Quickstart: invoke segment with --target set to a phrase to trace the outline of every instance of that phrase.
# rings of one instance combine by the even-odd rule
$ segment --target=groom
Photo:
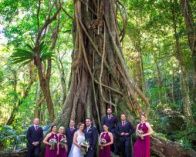
[[[85,122],[86,126],[86,128],[84,132],[85,134],[85,139],[88,141],[90,146],[89,147],[87,154],[86,153],[85,157],[94,157],[96,152],[96,150],[95,152],[97,144],[98,138],[98,133],[97,129],[93,126],[92,125],[92,120],[90,118],[86,118]]]

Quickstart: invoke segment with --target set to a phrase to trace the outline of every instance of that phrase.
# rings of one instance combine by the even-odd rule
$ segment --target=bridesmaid
[[[105,123],[103,126],[103,132],[100,134],[99,139],[99,157],[111,157],[111,146],[113,143],[113,135],[110,131],[109,133],[109,128]]]
[[[134,157],[150,157],[150,136],[153,132],[153,131],[150,125],[147,121],[147,119],[145,114],[144,112],[141,116],[141,122],[137,125],[136,129],[136,133],[138,137],[134,145]]]
[[[58,138],[57,151],[57,156],[60,157],[67,157],[67,144],[63,143],[62,145],[61,142],[63,140],[65,140],[64,143],[66,140],[65,132],[65,128],[61,126],[59,129],[59,133],[57,134]]]
[[[44,144],[46,145],[45,150],[45,157],[57,157],[57,148],[58,138],[56,132],[57,128],[56,125],[52,125],[54,126],[51,126],[51,129],[49,134],[47,134],[43,141]]]

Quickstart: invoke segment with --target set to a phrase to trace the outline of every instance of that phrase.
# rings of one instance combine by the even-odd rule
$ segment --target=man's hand
[[[32,143],[35,147],[36,146],[40,143],[37,141]]]
[[[123,132],[122,131],[121,136],[124,136],[126,134]]]

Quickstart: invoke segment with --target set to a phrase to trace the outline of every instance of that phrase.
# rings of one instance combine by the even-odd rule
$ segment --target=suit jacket
[[[67,143],[69,147],[72,145],[73,141],[73,137],[76,130],[76,128],[73,128],[75,129],[71,131],[69,126],[66,130],[66,131],[65,135],[66,133]]]
[[[95,149],[96,149],[96,147],[98,139],[98,132],[96,128],[92,126],[91,126],[89,130],[87,132],[87,127],[84,131],[85,135],[85,139],[89,142],[90,148],[90,150]]]
[[[33,125],[29,127],[27,131],[27,135],[26,135],[28,143],[28,147],[29,145],[30,147],[34,145],[32,145],[33,142],[37,142],[38,140],[40,146],[43,139],[43,131],[42,127],[39,126],[37,130],[36,131],[34,125]]]
[[[107,115],[103,117],[102,120],[102,125],[106,124],[109,128],[110,132],[115,133],[115,129],[117,125],[118,121],[116,116],[112,115],[111,114],[111,118],[108,118],[108,115]]]
[[[124,126],[123,127],[122,122],[120,122],[117,124],[116,131],[117,136],[122,139],[130,139],[132,134],[133,134],[135,130],[132,125],[129,121],[126,121]],[[127,133],[129,134],[127,135],[121,135],[122,132]]]

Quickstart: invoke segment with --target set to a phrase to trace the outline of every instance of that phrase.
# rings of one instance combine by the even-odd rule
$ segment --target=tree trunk
[[[140,31],[136,29],[137,30],[134,30],[135,35],[134,33],[132,36],[131,32],[128,32],[128,34],[134,47],[134,52],[135,50],[134,56],[130,56],[133,58],[133,65],[134,69],[130,69],[133,71],[133,75],[134,79],[138,86],[142,91],[145,91],[145,80],[144,75],[143,60],[142,56],[141,41],[141,36]]]
[[[192,92],[192,97],[195,104],[196,102],[196,29],[195,22],[194,22],[191,8],[190,3],[188,0],[180,0],[181,7],[184,18],[185,24],[186,24],[186,28],[188,37],[188,41],[190,49],[192,53],[193,67],[193,72],[192,79],[193,83]]]
[[[15,102],[14,107],[6,124],[6,125],[10,125],[14,122],[16,114],[17,114],[17,110],[18,111],[20,106],[27,97],[28,96],[32,86],[35,81],[35,74],[32,72],[34,72],[34,68],[32,64],[29,64],[29,77],[30,75],[29,81],[26,88],[24,90],[22,94],[23,94],[20,99],[16,98],[15,97],[16,104]],[[17,94],[17,76],[15,72],[14,73],[14,90]]]
[[[117,4],[115,0],[102,0],[86,1],[74,0],[75,14],[75,21],[74,38],[75,48],[73,56],[72,69],[71,82],[70,91],[65,101],[61,121],[62,124],[68,124],[69,118],[76,120],[76,122],[83,121],[85,117],[92,117],[96,124],[100,125],[100,118],[105,112],[107,106],[111,106],[115,108],[115,110],[129,113],[135,111],[136,114],[141,111],[140,105],[138,100],[138,96],[144,103],[148,104],[148,101],[141,91],[130,78],[128,75],[128,71],[124,60],[121,48],[118,31],[116,17]]]
[[[196,152],[194,150],[188,149],[183,148],[180,144],[167,140],[159,138],[155,136],[152,136],[151,139],[151,148],[152,154],[157,156],[160,157],[194,157],[196,156]]]
[[[174,1],[172,5],[172,13],[173,21],[174,37],[175,41],[176,57],[179,62],[179,66],[181,71],[180,73],[181,83],[181,87],[183,103],[183,110],[184,114],[187,119],[188,125],[191,121],[192,123],[193,117],[191,108],[191,104],[189,94],[189,88],[187,78],[187,74],[184,63],[182,51],[181,53],[180,41],[179,38],[177,34],[177,25],[178,19],[176,13],[175,6],[177,5],[177,1],[175,0]]]
[[[66,79],[65,70],[63,65],[62,58],[59,56],[56,57],[56,62],[59,72],[61,84],[62,94],[62,105],[64,103],[67,95],[67,88]]]
[[[139,42],[134,44],[134,45],[136,52],[134,59],[135,60],[134,65],[135,63],[134,68],[135,66],[134,73],[134,78],[136,79],[134,79],[136,82],[139,88],[143,91],[145,91],[144,88],[145,90],[144,71],[143,66],[142,53],[140,43],[140,41],[137,41]]]
[[[44,101],[45,100],[41,91],[40,86],[41,85],[37,84],[36,98],[35,103],[36,101],[36,106],[34,110],[34,117],[36,117],[40,119],[40,123],[42,123],[41,113],[42,105],[42,104]]]
[[[55,29],[53,31],[51,37],[51,44],[50,51],[54,50],[58,36],[59,28],[59,14],[62,7],[61,5],[62,5],[61,1],[55,1],[54,4],[56,4],[48,8],[49,10],[54,8],[53,7],[57,8],[55,13],[49,12],[49,14],[45,20],[42,26],[40,28],[39,21],[40,12],[39,10],[40,8],[38,7],[37,11],[38,31],[37,35],[36,36],[34,49],[33,50],[35,55],[34,60],[34,64],[36,65],[38,72],[39,80],[41,89],[43,94],[46,101],[49,117],[50,122],[54,122],[55,118],[54,107],[51,95],[50,88],[51,67],[52,61],[52,56],[48,57],[47,59],[47,63],[44,63],[42,59],[41,58],[41,46],[44,42],[44,38],[46,34],[46,30],[50,29],[49,28],[49,25],[53,22],[58,18],[57,24]],[[44,67],[47,67],[45,71]]]
[[[159,89],[158,90],[159,96],[159,100],[162,104],[165,103],[165,98],[164,100],[163,92],[162,88],[164,87],[163,83],[162,79],[163,81],[161,71],[157,58],[156,54],[154,52],[153,56],[155,64],[157,76],[157,85]]]
[[[40,49],[39,44],[37,44],[34,49],[34,51],[36,55],[35,59],[36,61],[36,66],[38,70],[38,73],[40,85],[41,89],[47,104],[47,107],[49,115],[50,122],[53,122],[55,118],[54,109],[54,107],[51,95],[50,88],[50,84],[51,68],[51,58],[47,60],[47,69],[45,73],[44,69],[43,66],[44,66],[41,60],[39,53],[40,53]]]

